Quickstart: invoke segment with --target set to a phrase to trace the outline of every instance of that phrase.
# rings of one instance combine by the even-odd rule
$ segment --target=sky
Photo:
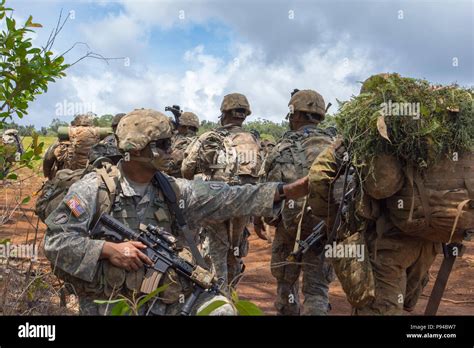
[[[106,61],[87,57],[68,68],[66,77],[49,86],[48,91],[30,104],[29,115],[18,123],[33,124],[37,127],[48,126],[54,117],[69,122],[75,113],[91,111],[98,115],[126,112],[143,107],[163,111],[166,105],[178,104],[186,111],[193,111],[202,119],[216,121],[223,96],[237,91],[247,96],[252,112],[248,120],[265,119],[281,122],[287,113],[290,93],[293,89],[314,89],[333,105],[328,112],[337,112],[337,100],[346,100],[359,92],[361,82],[373,74],[384,72],[397,72],[404,76],[424,78],[434,83],[447,84],[455,82],[464,86],[474,86],[474,0],[252,0],[75,0],[7,0],[7,6],[15,9],[13,16],[19,23],[31,16],[44,26],[31,36],[35,46],[44,46],[60,15],[68,20],[54,43],[53,53],[61,54],[74,46],[65,56],[66,63],[73,63],[90,52],[112,59]]]

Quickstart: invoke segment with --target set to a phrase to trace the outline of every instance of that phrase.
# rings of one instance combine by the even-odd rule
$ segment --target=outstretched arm
[[[207,223],[224,221],[234,217],[243,216],[275,216],[281,208],[281,198],[277,188],[279,183],[271,183],[252,185],[230,186],[222,182],[206,182],[198,180],[194,181],[183,180],[177,179],[176,182],[180,188],[183,208],[189,224],[195,227]],[[308,178],[306,177],[294,182],[283,186],[283,192],[287,199],[294,199],[302,197],[308,194]]]

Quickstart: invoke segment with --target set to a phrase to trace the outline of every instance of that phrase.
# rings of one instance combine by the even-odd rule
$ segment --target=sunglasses
[[[234,110],[234,112],[239,113],[245,113],[248,111],[244,108],[237,108],[232,110]]]
[[[321,115],[317,114],[318,113],[303,112],[301,113],[304,118],[308,120],[321,120]]]
[[[152,145],[153,143],[154,147],[155,147],[164,151],[167,152],[171,147],[172,141],[171,143],[171,138],[167,138],[163,139],[160,139],[149,143]]]

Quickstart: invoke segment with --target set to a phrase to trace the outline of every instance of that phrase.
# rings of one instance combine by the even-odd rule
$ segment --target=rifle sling
[[[456,257],[460,256],[463,254],[465,246],[459,243],[453,243],[445,246],[446,249],[443,261],[438,272],[438,274],[427,304],[424,315],[436,315],[450,275],[452,269],[456,259]],[[458,254],[456,256],[453,252],[454,250],[458,250]]]
[[[180,208],[177,203],[177,198],[175,193],[169,181],[161,172],[157,171],[154,176],[154,180],[156,184],[162,191],[169,208],[174,214],[178,223],[180,232],[183,236],[194,258],[198,265],[208,270],[208,268],[198,249],[196,244],[193,238],[190,234],[184,217]]]
[[[425,311],[424,315],[436,315],[440,303],[448,281],[449,276],[453,267],[456,257],[445,257],[442,262],[433,288],[428,302]]]

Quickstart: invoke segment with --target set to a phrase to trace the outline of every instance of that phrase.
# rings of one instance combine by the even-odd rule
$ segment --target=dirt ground
[[[11,218],[0,227],[0,242],[8,238],[11,243],[20,244],[35,243],[42,245],[45,227],[34,215],[34,196],[28,204],[20,205],[12,212],[13,202],[21,201],[22,197],[38,190],[42,183],[42,178],[38,176],[33,176],[21,183],[0,184],[0,217],[11,214]],[[268,315],[275,315],[275,310],[273,306],[274,295],[276,291],[276,283],[270,272],[269,266],[271,255],[271,245],[267,242],[260,239],[253,233],[250,239],[250,251],[245,260],[246,266],[245,276],[239,284],[238,291],[241,297],[253,301]],[[474,315],[474,242],[466,242],[467,250],[466,254],[456,262],[438,312],[439,315]],[[331,315],[350,315],[351,310],[340,285],[337,280],[331,284],[330,293],[330,300],[332,307]],[[412,315],[422,315],[434,282],[438,270],[443,257],[439,254],[430,272],[430,281]],[[40,258],[33,268],[36,274],[43,274],[49,272],[49,265],[40,248]],[[68,310],[63,314],[73,314],[77,309],[73,306],[68,305]],[[0,278],[0,292],[2,292],[2,278]],[[59,298],[55,298],[54,302],[59,306]],[[38,232],[35,236],[36,226],[38,223]],[[23,269],[29,263],[23,263]],[[6,209],[5,201],[10,208]]]
[[[254,233],[250,238],[250,249],[249,254],[245,260],[246,268],[246,275],[239,284],[239,292],[242,297],[253,301],[267,314],[276,314],[273,304],[276,287],[276,283],[270,271],[269,266],[271,255],[271,244],[258,238]],[[474,242],[466,242],[467,250],[464,256],[455,263],[444,295],[438,311],[438,315],[474,315]],[[347,300],[339,282],[335,280],[330,287],[330,301],[332,308],[331,315],[351,315],[351,307]],[[442,260],[442,255],[438,255],[430,271],[430,281],[423,293],[414,311],[410,313],[405,312],[406,315],[423,315],[433,285]]]

